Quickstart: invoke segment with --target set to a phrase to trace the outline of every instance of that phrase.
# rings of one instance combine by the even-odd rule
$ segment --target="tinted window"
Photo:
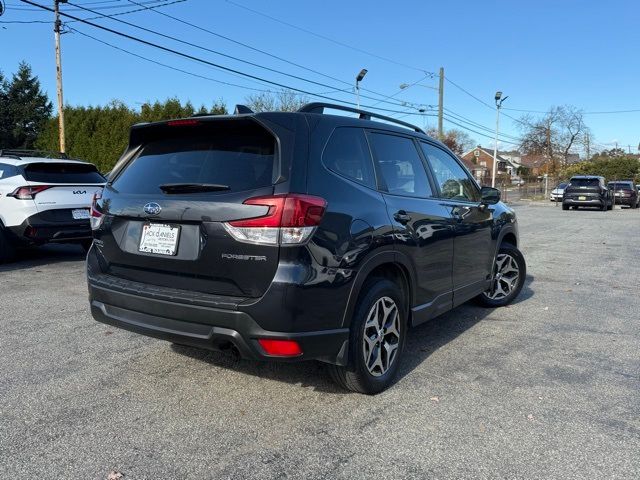
[[[421,142],[421,146],[435,175],[435,180],[439,187],[441,197],[456,200],[479,201],[480,197],[477,186],[464,169],[452,156],[443,150],[432,145]]]
[[[32,163],[25,166],[24,168],[26,180],[35,182],[58,183],[74,183],[81,184],[102,183],[106,181],[98,171],[95,165],[86,163],[41,162],[43,163]]]
[[[333,133],[327,145],[323,154],[323,162],[327,168],[350,179],[373,188],[375,187],[375,177],[368,145],[362,129],[356,128],[338,128]]]
[[[575,179],[571,179],[569,185],[575,187],[596,187],[600,186],[600,180],[596,178],[573,178]]]
[[[609,189],[622,190],[632,190],[632,184],[628,183],[609,183],[608,185]]]
[[[430,197],[432,193],[424,166],[413,141],[409,138],[378,133],[371,133],[370,138],[371,145],[382,179],[383,187],[391,194],[419,197]]]
[[[12,165],[4,164],[0,163],[0,180],[8,178],[14,176],[18,175],[18,171],[16,167]]]
[[[143,146],[139,154],[117,177],[112,185],[118,192],[153,194],[161,193],[159,185],[175,183],[205,183],[227,185],[230,191],[243,191],[267,186],[273,183],[273,176],[275,153],[275,140],[268,132],[257,126],[252,125],[233,129],[217,130],[213,129],[206,133],[201,132],[174,138],[154,139]]]

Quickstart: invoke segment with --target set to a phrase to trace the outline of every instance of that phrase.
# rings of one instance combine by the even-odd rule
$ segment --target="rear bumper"
[[[141,334],[177,343],[210,350],[226,350],[235,349],[246,359],[289,361],[316,360],[346,366],[349,328],[298,332],[264,330],[247,311],[241,311],[244,299],[237,297],[227,297],[201,294],[148,286],[103,274],[97,274],[88,268],[88,282],[91,313],[95,320]],[[267,355],[257,341],[261,338],[296,340],[301,347],[302,355],[294,357],[278,357]],[[261,315],[276,318],[284,312],[278,310],[266,311],[262,310]]]
[[[624,205],[629,206],[636,205],[637,203],[637,199],[632,197],[615,197],[615,204],[618,205]]]
[[[562,199],[563,204],[571,206],[599,207],[601,207],[605,204],[605,200],[597,197],[593,198],[587,197],[587,200],[580,200],[572,198],[566,198],[566,197]]]
[[[92,234],[89,219],[77,220],[73,219],[70,209],[61,209],[59,210],[50,210],[38,213],[31,216],[24,220],[20,225],[8,227],[8,228],[19,242],[25,243],[40,244],[51,242],[57,242],[61,243],[72,242],[79,242],[92,239]]]

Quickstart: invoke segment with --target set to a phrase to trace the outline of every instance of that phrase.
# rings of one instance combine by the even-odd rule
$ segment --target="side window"
[[[424,198],[430,197],[432,193],[424,165],[414,143],[410,138],[380,133],[371,133],[369,137],[375,160],[377,164],[382,178],[383,185],[390,194]]]
[[[18,172],[17,170],[14,166],[6,164],[0,163],[0,180],[3,180],[10,177],[15,176],[19,173]]]
[[[331,136],[323,153],[322,159],[325,166],[332,171],[347,178],[371,188],[375,188],[375,175],[368,145],[362,129],[358,128],[354,128],[342,127],[335,130]]]
[[[454,200],[480,201],[480,193],[475,183],[470,177],[464,169],[453,157],[443,150],[427,143],[420,142],[423,151],[434,173],[436,183],[440,186],[441,197]]]

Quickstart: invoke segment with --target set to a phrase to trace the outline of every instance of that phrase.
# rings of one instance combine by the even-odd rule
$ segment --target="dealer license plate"
[[[82,219],[89,219],[90,217],[89,210],[87,209],[73,209],[72,211],[72,215],[73,219],[77,220]]]
[[[140,252],[172,256],[176,255],[178,244],[180,231],[180,227],[176,225],[162,224],[156,224],[152,223],[143,225],[139,248]]]

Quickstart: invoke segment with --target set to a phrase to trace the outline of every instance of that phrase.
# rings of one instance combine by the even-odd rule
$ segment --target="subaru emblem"
[[[149,215],[158,215],[161,211],[161,207],[158,203],[152,202],[146,204],[143,208],[144,212]]]

